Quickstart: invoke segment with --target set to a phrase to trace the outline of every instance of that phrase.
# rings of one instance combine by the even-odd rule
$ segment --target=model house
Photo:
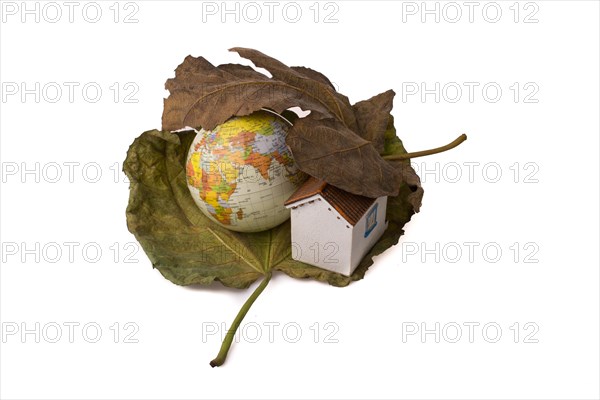
[[[311,177],[300,187],[291,196],[285,203],[286,208],[291,209],[291,234],[293,259],[325,269],[350,276],[362,259],[382,235],[387,226],[386,216],[387,197],[369,198],[349,193],[318,179]]]

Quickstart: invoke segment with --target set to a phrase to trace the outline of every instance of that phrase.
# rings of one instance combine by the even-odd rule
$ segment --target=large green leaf
[[[145,132],[132,143],[124,164],[124,170],[131,182],[129,203],[126,211],[128,228],[135,235],[154,266],[166,278],[179,285],[209,284],[216,280],[229,287],[246,288],[254,281],[273,270],[282,271],[295,278],[313,278],[337,286],[345,286],[352,282],[363,278],[366,271],[373,262],[372,258],[396,243],[403,232],[402,228],[418,209],[423,192],[418,178],[407,161],[389,162],[403,170],[407,177],[397,196],[388,198],[387,217],[389,224],[383,236],[364,258],[352,276],[348,277],[293,260],[291,256],[290,220],[268,231],[256,233],[240,233],[227,230],[203,215],[194,202],[186,184],[185,163],[188,149],[195,135],[194,131],[173,132],[153,130]],[[393,127],[393,122],[391,118],[385,136],[384,155],[401,154],[406,152]]]

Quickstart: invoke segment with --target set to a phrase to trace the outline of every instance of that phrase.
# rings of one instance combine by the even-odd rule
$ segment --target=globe
[[[278,114],[264,109],[247,116],[233,117],[212,130],[200,129],[191,144],[187,158],[186,169],[188,188],[200,210],[211,220],[230,230],[242,232],[256,232],[270,229],[286,221],[290,215],[289,210],[284,207],[284,202],[307,178],[306,174],[299,170],[285,141],[288,128],[291,124]]]

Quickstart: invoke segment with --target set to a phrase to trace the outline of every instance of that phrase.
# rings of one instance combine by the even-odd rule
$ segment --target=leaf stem
[[[432,149],[410,153],[383,156],[382,158],[386,160],[403,160],[435,154],[447,151],[456,147],[466,140],[467,138],[466,134],[462,134],[456,139],[452,142],[444,146]]]
[[[272,272],[268,271],[260,285],[255,290],[252,294],[246,301],[238,313],[224,339],[217,357],[210,362],[211,367],[215,367],[223,365],[227,357],[228,352],[230,348],[236,332],[240,324],[255,301],[267,286],[272,276]]]

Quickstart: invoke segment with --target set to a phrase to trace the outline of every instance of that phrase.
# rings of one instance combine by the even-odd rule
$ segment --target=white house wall
[[[292,232],[292,255],[294,259],[329,270],[349,275],[351,271],[352,235],[353,228],[330,204],[317,194],[294,204],[291,210]]]
[[[351,251],[352,251],[351,258],[352,272],[356,268],[366,253],[368,252],[381,236],[387,227],[386,215],[387,201],[387,197],[383,196],[378,198],[368,211],[364,214],[354,227],[353,232]],[[369,234],[367,238],[364,237],[366,229],[366,222],[367,216],[376,203],[378,204],[377,215],[377,224],[373,230]]]

